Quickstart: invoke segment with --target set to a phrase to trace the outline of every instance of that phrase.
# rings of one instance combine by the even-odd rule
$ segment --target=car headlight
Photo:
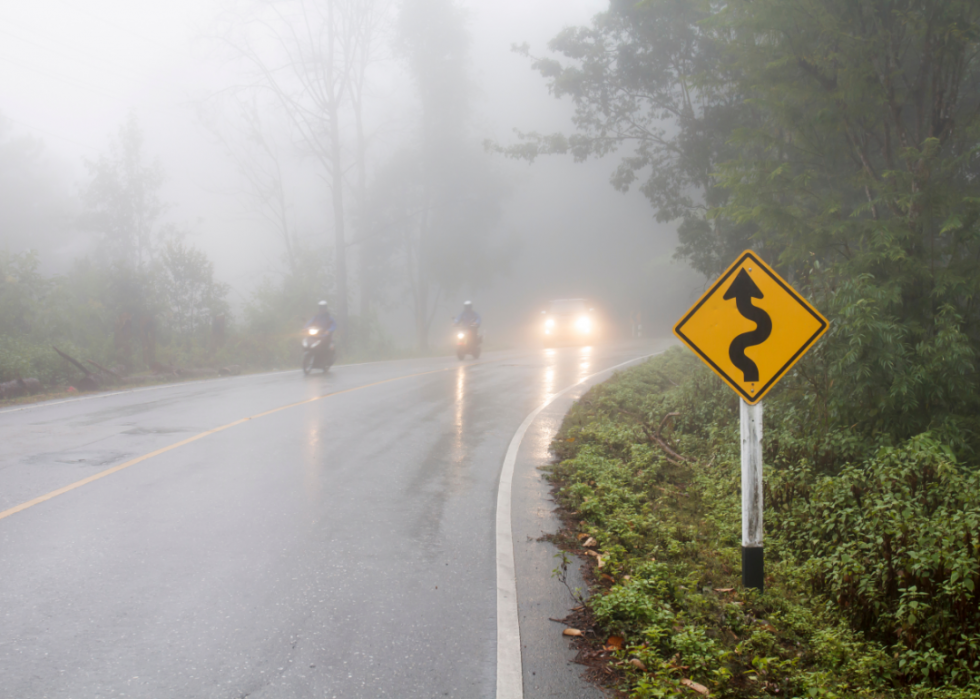
[[[309,328],[308,331],[309,335],[317,335],[319,331],[318,328]]]
[[[463,339],[465,338],[465,334],[464,332],[460,332],[457,334],[457,338],[459,339]]]
[[[592,327],[592,323],[590,318],[586,316],[581,316],[576,322],[576,328],[581,332],[585,333],[589,333]]]

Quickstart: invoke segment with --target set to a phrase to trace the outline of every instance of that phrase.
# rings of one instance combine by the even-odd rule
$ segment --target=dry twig
[[[668,456],[668,460],[675,465],[681,465],[689,462],[689,459],[679,454],[668,446],[661,434],[661,430],[669,418],[680,416],[680,412],[673,412],[665,415],[655,433],[645,424],[641,424],[650,441],[657,444]]]

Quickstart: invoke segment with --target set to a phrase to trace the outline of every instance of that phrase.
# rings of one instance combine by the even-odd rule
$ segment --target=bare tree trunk
[[[140,339],[142,351],[142,358],[144,366],[151,366],[155,360],[156,322],[154,317],[149,314],[142,314],[140,321]]]
[[[420,278],[418,286],[417,300],[415,310],[415,320],[417,340],[418,347],[420,351],[425,352],[429,350],[427,321],[428,296],[428,281]]]
[[[425,352],[429,350],[427,317],[428,313],[429,288],[428,271],[425,264],[427,257],[426,247],[429,236],[430,219],[431,217],[429,209],[430,197],[430,191],[426,175],[426,169],[423,164],[423,184],[422,206],[416,252],[417,256],[416,265],[419,291],[416,306],[416,330],[418,347],[420,351]]]
[[[357,141],[356,153],[358,177],[357,188],[357,207],[361,217],[365,215],[367,185],[366,181],[366,143],[363,128],[362,102],[359,94],[355,106],[356,137]],[[359,302],[359,312],[363,323],[370,312],[372,291],[369,284],[368,261],[364,244],[358,248],[359,286],[360,297]],[[360,237],[364,237],[365,231],[361,230]]]
[[[374,60],[376,35],[388,10],[388,0],[353,0],[359,5],[361,12],[357,13],[350,36],[354,46],[352,51],[353,67],[350,85],[350,95],[353,111],[355,130],[356,201],[359,218],[364,219],[367,196],[367,140],[365,135],[363,115],[365,86],[369,67]],[[373,299],[373,292],[369,271],[368,257],[363,240],[366,235],[362,224],[358,229],[358,270],[359,314],[363,323],[370,313]]]
[[[336,300],[337,318],[342,331],[346,331],[348,318],[348,295],[347,274],[343,176],[340,154],[339,131],[335,136],[333,147],[336,157],[332,164],[332,185],[331,190],[333,210],[334,226],[335,270],[337,296]],[[331,130],[336,130],[335,125]]]
[[[296,256],[293,247],[293,242],[290,236],[291,231],[290,229],[288,211],[282,179],[281,166],[276,155],[275,165],[276,169],[275,181],[276,201],[275,213],[280,223],[280,229],[287,256],[288,265],[291,273],[295,275],[297,271],[297,265]]]

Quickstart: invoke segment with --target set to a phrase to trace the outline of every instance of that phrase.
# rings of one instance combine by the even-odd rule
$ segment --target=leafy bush
[[[0,336],[0,383],[21,378],[37,378],[46,389],[67,385],[77,378],[79,372],[68,365],[54,350],[50,345],[41,345],[33,343],[23,337],[11,336]],[[70,353],[77,353],[76,347],[65,343],[61,349]]]
[[[884,447],[860,465],[847,465],[838,475],[814,478],[805,464],[775,475],[768,486],[776,506],[769,520],[781,539],[797,556],[806,556],[806,570],[815,589],[831,597],[856,628],[894,648],[899,657],[899,670],[907,681],[969,678],[980,668],[980,474],[959,471],[947,449],[924,433],[896,447]],[[780,497],[779,492],[790,488],[796,497]]]

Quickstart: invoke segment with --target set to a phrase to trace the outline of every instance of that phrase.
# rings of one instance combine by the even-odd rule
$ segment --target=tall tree
[[[908,434],[931,428],[964,435],[964,428],[948,421],[977,413],[979,381],[974,367],[980,349],[980,127],[980,4],[959,0],[925,0],[913,3],[890,0],[770,0],[731,7],[714,20],[732,29],[727,54],[743,73],[745,89],[764,118],[759,125],[732,133],[737,155],[721,169],[723,183],[733,194],[716,215],[737,222],[752,222],[756,240],[835,314],[836,326],[825,352],[827,365],[820,381],[813,377],[812,391],[831,395],[830,412],[868,427]]]
[[[97,160],[86,162],[91,178],[82,189],[83,210],[79,218],[80,226],[98,235],[98,255],[105,268],[111,270],[108,287],[110,296],[105,301],[114,312],[113,335],[117,359],[125,365],[131,365],[134,339],[141,347],[143,361],[147,364],[154,360],[155,302],[151,264],[160,232],[159,220],[164,207],[159,198],[159,190],[163,181],[163,172],[159,161],[148,162],[143,149],[143,137],[135,115],[130,115],[108,147],[108,151]]]
[[[159,190],[163,182],[163,171],[158,159],[148,163],[143,148],[143,137],[135,115],[131,114],[110,143],[107,151],[95,161],[85,161],[91,178],[82,190],[83,211],[79,220],[81,227],[99,235],[100,252],[105,260],[138,273],[144,273],[152,257],[157,224],[164,207],[159,198]]]
[[[491,237],[506,189],[469,135],[469,96],[472,88],[467,66],[469,40],[465,26],[465,14],[453,0],[409,0],[403,4],[399,24],[398,48],[406,63],[419,101],[412,142],[393,156],[376,177],[367,204],[366,217],[370,240],[364,248],[369,257],[368,270],[394,269],[399,271],[389,279],[402,279],[411,302],[417,345],[422,350],[428,349],[430,328],[441,301],[462,287],[481,288],[506,264],[510,251],[504,243]],[[382,274],[373,276],[379,282]]]
[[[358,213],[357,236],[356,242],[358,246],[360,316],[365,323],[371,312],[374,288],[367,282],[370,276],[366,240],[369,234],[364,225],[364,213],[367,207],[368,185],[368,139],[365,110],[370,86],[369,71],[373,65],[384,60],[382,39],[389,37],[389,18],[392,12],[392,0],[373,0],[364,6],[352,25],[352,31],[360,37],[354,42],[353,67],[350,84],[350,93],[355,135],[354,148],[354,170],[356,178],[354,185],[355,209]]]
[[[373,40],[373,34],[365,29],[365,23],[380,21],[376,0],[281,0],[254,4],[245,22],[238,22],[226,37],[227,44],[255,70],[255,82],[248,88],[266,91],[283,111],[301,141],[322,167],[329,192],[332,212],[336,290],[336,312],[342,327],[347,323],[349,298],[347,256],[346,173],[350,165],[345,138],[345,121],[351,106],[352,84],[364,64],[365,42]]]

